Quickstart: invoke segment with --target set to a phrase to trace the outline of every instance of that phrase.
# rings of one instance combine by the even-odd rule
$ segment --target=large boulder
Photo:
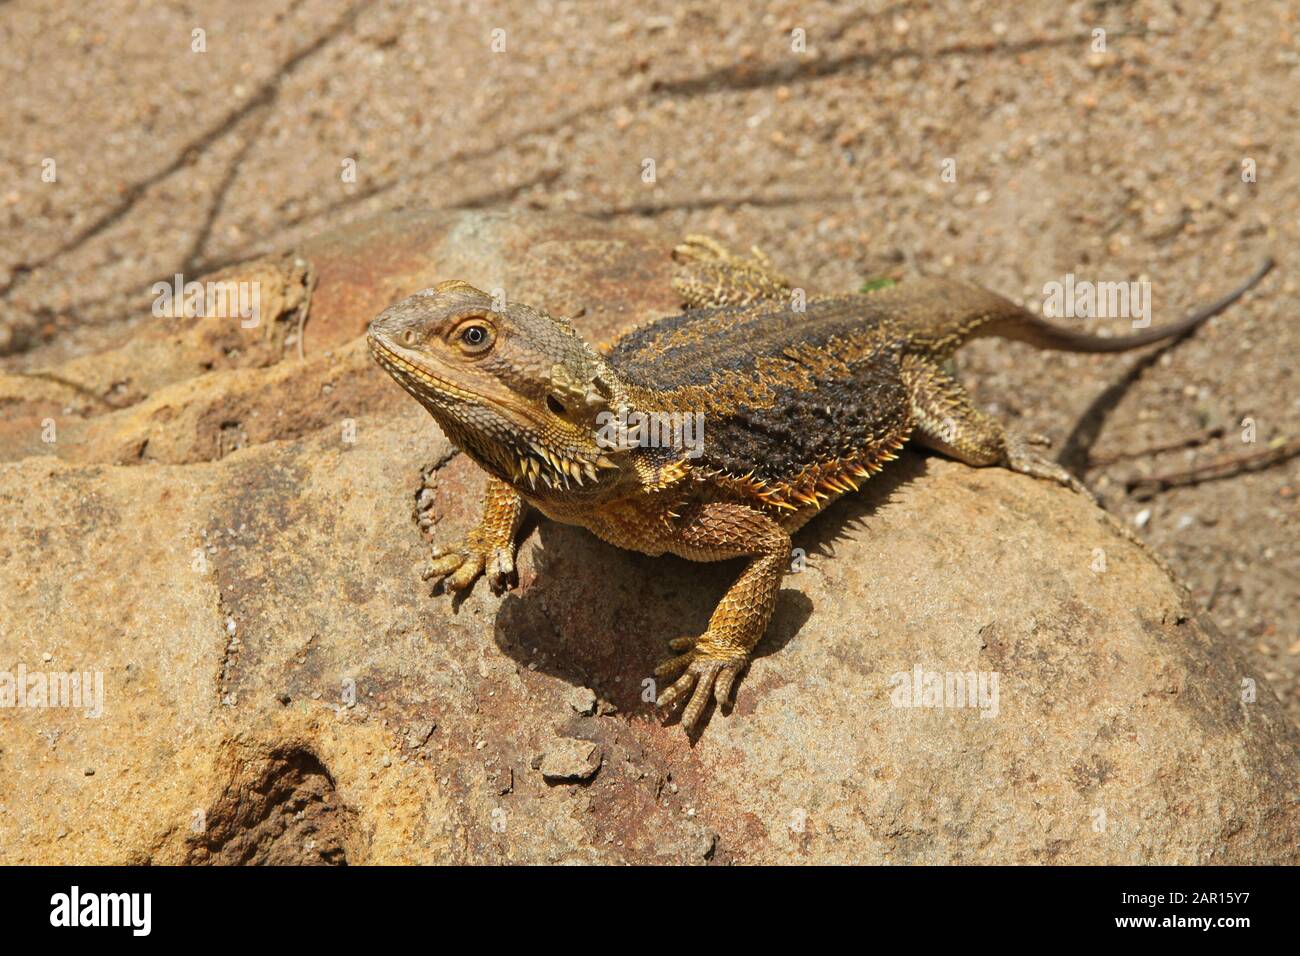
[[[815,862],[1296,863],[1297,732],[1268,688],[1152,558],[1081,497],[1025,477],[910,454],[804,529],[773,623],[728,715],[714,712],[697,743],[653,714],[644,685],[669,638],[700,631],[739,565],[699,565],[617,551],[579,529],[540,522],[521,546],[520,589],[499,599],[480,586],[457,610],[419,581],[430,540],[452,539],[475,521],[483,477],[367,356],[359,335],[389,301],[453,275],[569,315],[597,342],[671,308],[669,238],[574,218],[460,213],[414,214],[350,228],[280,257],[228,270],[266,283],[264,324],[245,330],[232,320],[155,320],[111,352],[58,364],[40,376],[0,375],[6,422],[0,434],[0,701],[25,669],[25,705],[0,708],[0,861],[7,863],[212,862]],[[35,674],[75,672],[102,680],[102,695],[77,706],[34,706]]]

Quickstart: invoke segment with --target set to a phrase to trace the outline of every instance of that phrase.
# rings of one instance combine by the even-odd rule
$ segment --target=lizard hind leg
[[[714,239],[699,235],[689,235],[673,250],[673,258],[679,265],[672,284],[689,309],[742,305],[762,300],[786,300],[792,291],[789,281],[777,271],[769,259],[757,247],[752,247],[750,259],[736,256]]]
[[[930,361],[916,356],[909,356],[903,361],[902,376],[909,393],[915,426],[913,437],[921,444],[954,459],[976,467],[998,465],[1016,472],[1058,483],[1095,500],[1090,490],[1061,465],[1039,454],[1025,437],[1006,430],[1001,423],[974,407],[965,391],[957,381]]]

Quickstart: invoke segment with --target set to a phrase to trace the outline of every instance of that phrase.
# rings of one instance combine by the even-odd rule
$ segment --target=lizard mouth
[[[439,404],[446,398],[460,399],[466,401],[482,401],[481,396],[457,386],[447,379],[434,374],[427,366],[405,357],[371,330],[367,337],[369,349],[376,362],[407,391],[421,401]]]

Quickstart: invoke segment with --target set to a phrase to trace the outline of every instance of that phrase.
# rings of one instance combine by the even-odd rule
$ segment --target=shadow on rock
[[[654,666],[669,656],[668,642],[678,636],[703,634],[713,611],[744,568],[744,559],[699,564],[669,555],[656,558],[615,548],[580,528],[543,520],[521,549],[521,588],[505,596],[499,609],[494,633],[499,649],[529,668],[593,690],[623,713],[653,713],[650,700]],[[836,543],[852,535],[874,509],[886,503],[900,485],[925,473],[925,460],[909,454],[862,489],[835,503],[794,536],[794,548],[833,558]],[[772,621],[754,653],[756,659],[776,653],[795,638],[814,610],[814,601],[800,588],[801,576],[793,574],[779,593]],[[735,692],[743,693],[744,677]]]

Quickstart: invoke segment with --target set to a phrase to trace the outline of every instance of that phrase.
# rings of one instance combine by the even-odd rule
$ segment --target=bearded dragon
[[[1087,492],[1075,477],[975,406],[945,365],[958,347],[973,338],[995,336],[1068,352],[1119,352],[1184,335],[1227,307],[1265,276],[1271,259],[1240,287],[1177,324],[1110,339],[1057,328],[996,293],[951,278],[921,277],[866,293],[806,299],[756,248],[742,258],[707,237],[690,236],[673,251],[679,266],[674,283],[686,311],[630,331],[603,355],[582,340],[570,321],[520,303],[503,305],[463,280],[444,281],[386,308],[370,325],[367,339],[376,361],[435,418],[449,439],[488,474],[482,521],[459,543],[435,550],[425,577],[443,588],[466,593],[482,574],[496,594],[515,585],[516,540],[526,508],[587,529],[619,548],[708,562],[743,557],[749,562],[713,612],[705,632],[670,641],[672,655],[655,670],[656,680],[671,681],[656,702],[666,709],[686,699],[681,724],[690,734],[711,698],[723,707],[772,615],[781,579],[791,559],[791,535],[825,507],[886,466],[909,440],[973,466],[1000,466]],[[654,432],[646,423],[703,415],[705,440],[696,448],[646,439]]]

